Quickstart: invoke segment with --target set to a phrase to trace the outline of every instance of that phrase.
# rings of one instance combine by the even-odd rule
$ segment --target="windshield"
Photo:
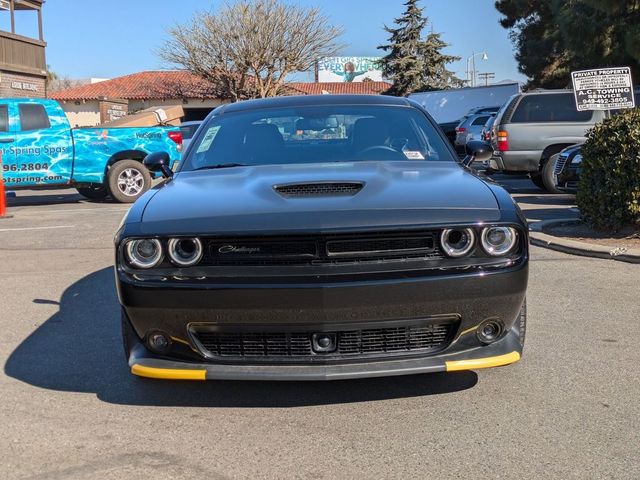
[[[322,162],[389,161],[454,161],[453,157],[434,127],[423,113],[414,107],[351,105],[312,106],[276,109],[266,109],[229,113],[212,117],[197,136],[181,170],[190,170],[223,166],[314,163]]]

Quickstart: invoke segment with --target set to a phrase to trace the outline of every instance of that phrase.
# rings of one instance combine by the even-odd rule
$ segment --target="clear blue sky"
[[[166,28],[178,22],[184,22],[199,11],[219,8],[224,3],[217,0],[110,0],[106,1],[70,0],[47,0],[43,10],[45,39],[48,43],[47,62],[57,74],[74,78],[101,77],[109,78],[139,71],[166,67],[154,53],[167,37]],[[463,79],[465,75],[467,58],[474,52],[487,51],[489,58],[488,62],[477,59],[477,71],[496,72],[496,80],[510,79],[523,80],[523,76],[518,73],[512,46],[506,31],[498,23],[499,15],[493,5],[495,0],[422,0],[422,5],[433,24],[434,31],[443,33],[443,39],[451,44],[447,52],[464,58],[450,67]],[[386,42],[386,33],[382,28],[385,23],[389,24],[404,11],[403,0],[287,0],[292,3],[307,6],[320,6],[335,24],[343,26],[345,31],[342,41],[349,46],[343,50],[342,55],[367,56],[381,55],[376,46]],[[25,32],[30,27],[19,24]]]

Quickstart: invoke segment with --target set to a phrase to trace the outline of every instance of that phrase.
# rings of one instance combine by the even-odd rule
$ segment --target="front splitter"
[[[318,381],[366,378],[452,371],[473,370],[507,365],[518,361],[521,356],[522,346],[519,341],[517,332],[511,330],[507,336],[494,344],[454,353],[417,358],[343,364],[305,365],[279,365],[275,364],[263,365],[258,364],[248,365],[180,362],[154,357],[140,344],[133,346],[129,359],[129,365],[133,374],[148,378],[178,380],[249,380],[272,381]]]

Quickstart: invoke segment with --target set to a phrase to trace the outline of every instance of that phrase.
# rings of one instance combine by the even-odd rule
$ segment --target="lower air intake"
[[[457,318],[439,323],[418,324],[383,328],[353,329],[331,332],[335,334],[336,346],[332,352],[319,354],[314,351],[312,345],[313,331],[299,331],[275,332],[264,331],[244,332],[221,332],[202,330],[192,331],[203,353],[210,357],[222,357],[230,359],[274,360],[305,361],[323,358],[329,360],[333,360],[373,356],[382,357],[390,355],[424,355],[439,351],[448,346],[455,331]]]

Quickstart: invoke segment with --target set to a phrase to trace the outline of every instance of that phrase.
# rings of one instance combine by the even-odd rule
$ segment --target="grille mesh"
[[[561,172],[564,167],[568,157],[567,155],[559,155],[557,159],[555,167],[554,172],[557,175]]]
[[[434,247],[434,241],[432,236],[424,236],[422,237],[405,237],[393,238],[359,239],[335,241],[329,241],[326,246],[328,255],[345,254],[364,254],[376,252],[401,252],[421,250],[432,250]]]
[[[363,183],[351,182],[347,182],[333,183],[323,182],[321,183],[311,183],[274,186],[274,190],[282,196],[287,198],[296,197],[340,196],[352,196],[359,192],[363,187]]]
[[[312,343],[312,332],[257,332],[225,333],[205,331],[197,331],[193,333],[207,355],[215,357],[286,358],[293,359],[297,358],[301,359],[313,357],[332,358],[351,357],[396,353],[419,353],[423,354],[442,349],[448,345],[454,330],[455,323],[450,321],[441,323],[369,329],[355,329],[335,332],[337,344],[336,351],[329,353],[314,353]]]

